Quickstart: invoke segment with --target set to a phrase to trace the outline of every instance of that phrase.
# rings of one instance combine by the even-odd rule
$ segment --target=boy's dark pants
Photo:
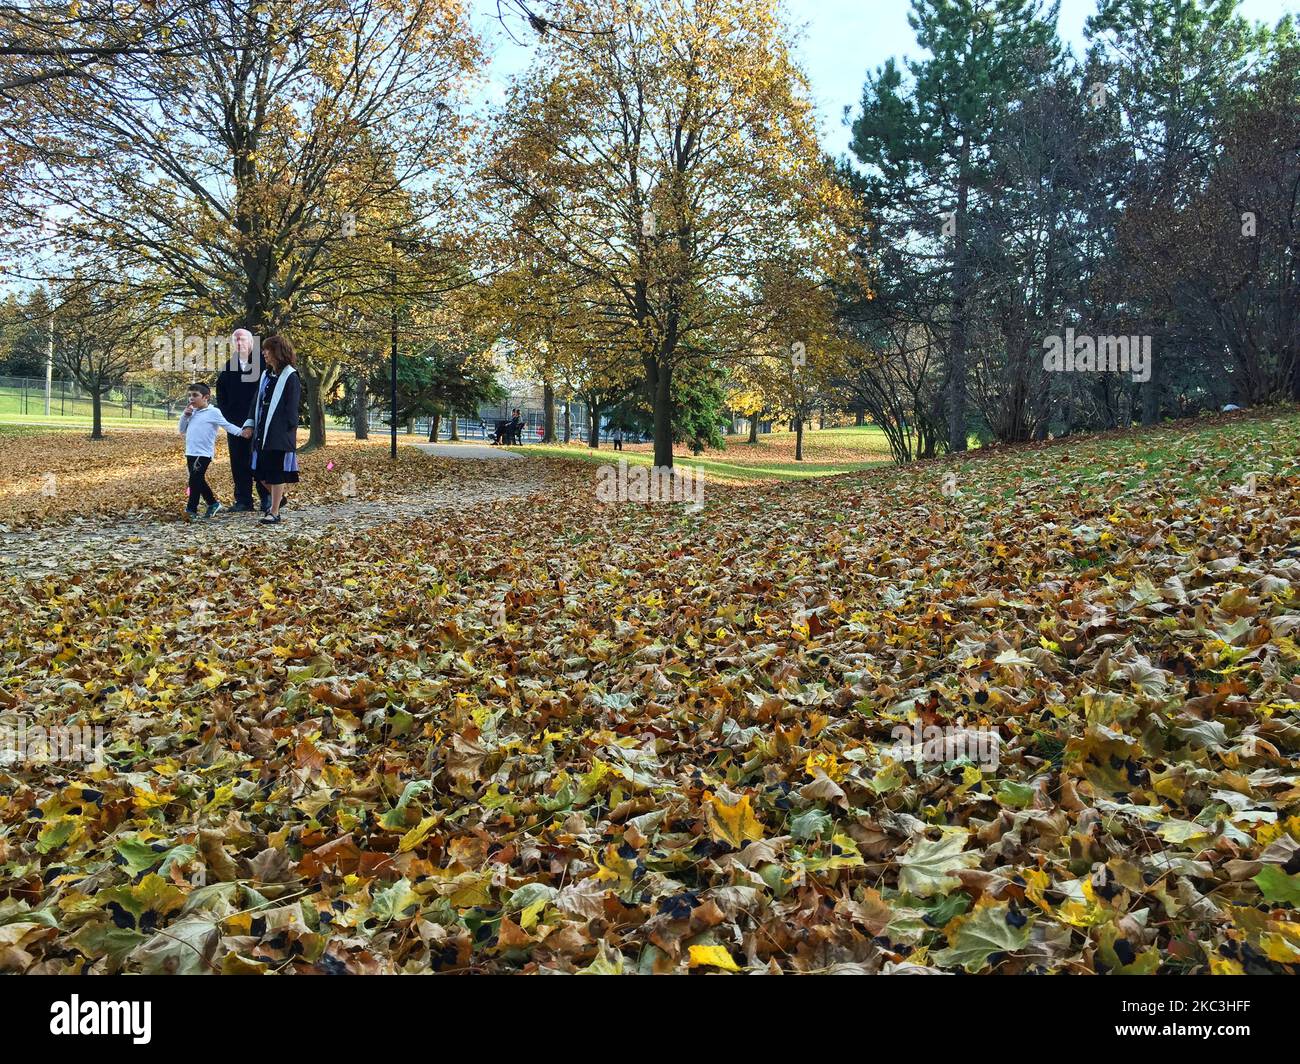
[[[234,505],[253,506],[252,492],[255,483],[251,466],[253,447],[253,441],[240,436],[229,436],[227,439],[234,490]],[[269,501],[269,491],[259,482],[255,482],[260,504]]]
[[[211,505],[217,501],[215,495],[206,480],[206,472],[211,463],[212,459],[207,457],[193,456],[187,456],[186,460],[189,473],[189,493],[186,510],[191,513],[197,513],[200,498],[206,504]]]

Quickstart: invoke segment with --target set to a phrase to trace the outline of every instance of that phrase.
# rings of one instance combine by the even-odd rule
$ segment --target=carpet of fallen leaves
[[[128,515],[180,521],[186,504],[187,482],[183,439],[176,433],[121,430],[96,441],[81,433],[53,432],[0,437],[0,529],[62,524],[77,518],[109,518]],[[328,448],[302,456],[301,482],[290,489],[296,503],[305,506],[351,498],[361,501],[376,501],[446,481],[451,467],[410,447],[400,447],[398,464],[390,462],[387,438],[361,442],[345,438],[331,438]],[[216,457],[207,478],[219,500],[228,507],[234,503],[229,461],[224,442],[218,442]]]
[[[593,468],[569,466],[562,486],[526,500],[314,543],[298,553],[291,533],[261,555],[215,551],[206,570],[140,566],[8,584],[11,621],[0,649],[0,720],[101,726],[107,732],[104,764],[0,762],[0,970],[38,972],[851,972],[1294,973],[1300,966],[1300,468],[1300,416],[1291,414],[1044,447],[814,483],[711,492],[705,509],[595,505]],[[899,760],[893,729],[912,723],[998,730],[998,766]]]

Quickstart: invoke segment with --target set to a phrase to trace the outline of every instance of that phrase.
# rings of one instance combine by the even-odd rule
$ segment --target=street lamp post
[[[390,248],[390,283],[392,291],[392,302],[390,316],[390,347],[391,393],[390,397],[391,419],[390,456],[393,461],[397,459],[398,373],[398,265],[396,258],[398,247],[404,248],[409,252],[417,252],[421,246],[419,237],[390,236],[388,240]]]
[[[408,237],[390,236],[390,281],[392,292],[392,302],[390,312],[390,419],[390,457],[394,462],[397,458],[398,416],[398,268],[396,257],[399,246],[409,249],[416,247],[416,239]]]
[[[395,462],[397,458],[398,438],[397,420],[398,408],[398,323],[396,297],[397,275],[396,267],[394,264],[391,277],[394,296],[390,312],[390,341],[391,349],[390,356],[391,368],[390,419],[391,425],[390,448],[390,458]]]
[[[50,312],[48,324],[47,352],[45,382],[44,413],[47,418],[51,415],[52,384],[54,353],[53,337],[54,329],[54,314]]]

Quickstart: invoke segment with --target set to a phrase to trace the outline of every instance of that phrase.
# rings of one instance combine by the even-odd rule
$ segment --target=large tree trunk
[[[556,399],[554,389],[550,383],[544,383],[544,434],[543,443],[552,444],[556,442]]]
[[[654,467],[672,469],[674,462],[671,398],[672,363],[656,360],[653,366],[653,375],[650,382],[653,388],[654,434]]]
[[[795,419],[796,451],[795,461],[800,462],[804,460],[803,442],[804,436],[804,422],[802,418]]]
[[[325,399],[332,391],[340,378],[342,367],[336,362],[326,363],[319,375],[311,371],[316,367],[309,360],[303,359],[298,368],[310,422],[308,441],[303,451],[311,451],[327,444]]]
[[[748,443],[751,445],[758,445],[759,414],[755,413],[749,420],[749,432]]]
[[[431,417],[429,440],[430,444],[439,442],[441,423],[441,414],[436,414]]]
[[[970,145],[969,136],[963,135],[961,147],[961,158],[955,224],[955,255],[952,290],[953,302],[953,320],[949,353],[949,376],[948,401],[950,451],[963,453],[968,448],[966,411],[967,397],[967,331],[966,310],[967,292],[966,215],[969,203],[969,181]]]
[[[369,417],[368,398],[365,379],[363,375],[358,374],[354,380],[353,391],[353,413],[354,433],[356,440],[367,440],[369,436]]]
[[[1162,383],[1161,378],[1161,358],[1158,344],[1152,344],[1150,379],[1142,385],[1142,425],[1153,426],[1159,423],[1161,414]]]
[[[860,408],[855,411],[855,425],[860,428],[865,426],[866,415],[863,409]]]
[[[244,313],[241,326],[263,340],[273,332],[270,312],[271,302],[266,251],[251,250],[243,256],[245,286],[243,295]],[[239,229],[247,238],[251,235],[252,220],[246,214],[239,224]]]
[[[310,417],[309,435],[304,451],[309,452],[326,445],[325,412],[320,380],[301,374]]]
[[[564,427],[563,441],[566,446],[571,442],[572,430],[571,405],[567,399],[564,404]]]
[[[91,438],[98,440],[104,437],[102,426],[102,397],[103,393],[93,387],[91,391],[92,401],[92,431]]]
[[[453,442],[460,442],[459,427],[458,423],[459,417],[454,413],[449,416],[449,439]]]
[[[592,449],[599,449],[600,443],[601,409],[600,405],[589,401],[587,404],[589,421],[589,435],[588,446]]]

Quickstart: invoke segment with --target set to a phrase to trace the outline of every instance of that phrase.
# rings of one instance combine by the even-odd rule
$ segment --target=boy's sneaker
[[[206,507],[205,517],[209,519],[213,517],[218,513],[222,511],[223,507],[219,502],[215,502]]]
[[[228,512],[233,513],[251,513],[253,509],[252,505],[245,503],[237,503],[230,508]]]

